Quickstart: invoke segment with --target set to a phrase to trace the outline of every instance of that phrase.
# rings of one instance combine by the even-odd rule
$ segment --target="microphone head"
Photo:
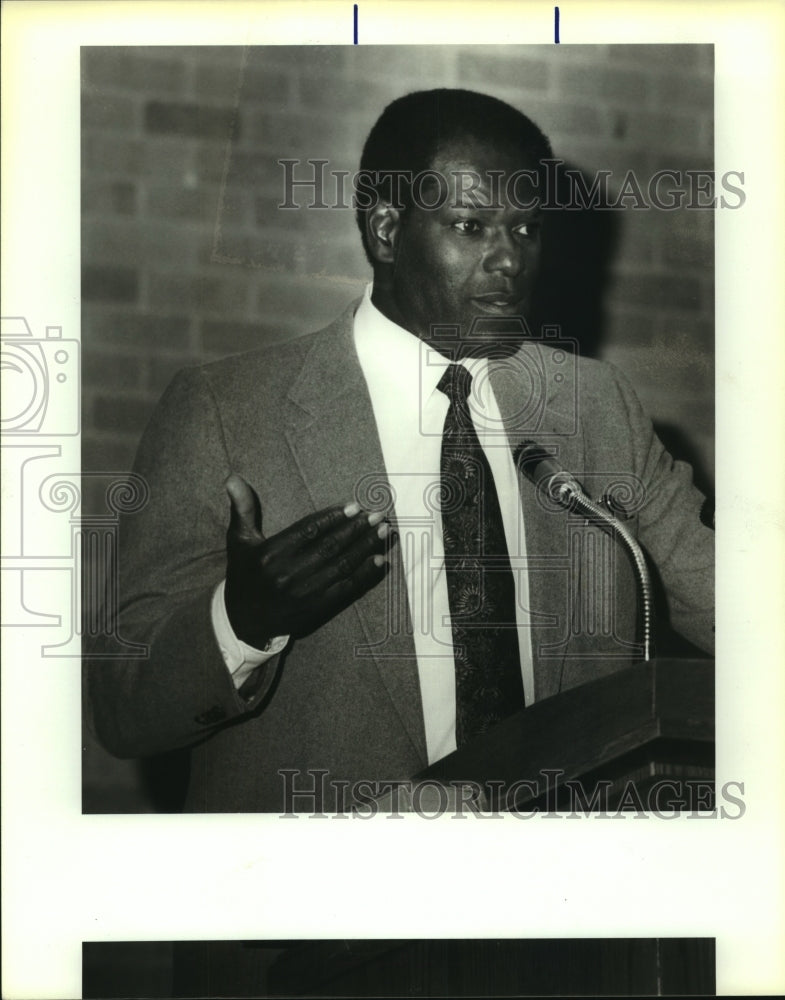
[[[573,497],[583,495],[583,491],[576,479],[560,465],[557,459],[536,442],[527,440],[522,442],[515,450],[514,457],[517,466],[530,481],[552,501],[562,506],[570,507]]]

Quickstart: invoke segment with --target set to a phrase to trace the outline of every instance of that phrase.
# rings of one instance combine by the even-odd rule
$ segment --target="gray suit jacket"
[[[265,535],[272,535],[306,514],[359,495],[368,504],[386,475],[369,396],[353,345],[352,320],[355,305],[326,330],[277,346],[180,373],[165,393],[141,441],[135,470],[150,484],[149,504],[121,525],[119,634],[150,647],[144,659],[94,659],[86,664],[87,704],[96,736],[116,756],[141,756],[191,745],[192,770],[187,809],[198,811],[284,811],[284,788],[325,787],[327,809],[334,805],[331,783],[406,779],[427,765],[423,713],[401,561],[396,547],[390,574],[382,583],[308,638],[298,640],[259,670],[253,692],[236,693],[212,633],[210,596],[224,574],[228,502],[222,482],[232,470],[250,482],[261,499]],[[491,380],[511,443],[533,437],[558,447],[559,458],[596,499],[614,484],[626,491],[634,527],[666,585],[674,626],[706,650],[713,645],[713,534],[698,523],[702,496],[692,487],[690,469],[667,456],[626,383],[611,366],[592,361],[568,362],[545,342],[524,347],[524,366],[494,365]],[[544,504],[528,481],[521,477],[530,583],[536,700],[629,664],[635,648],[635,590],[627,556],[596,529]]]

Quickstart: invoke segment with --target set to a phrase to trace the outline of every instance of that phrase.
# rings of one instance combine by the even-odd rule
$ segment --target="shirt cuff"
[[[211,607],[212,624],[215,637],[236,689],[239,690],[254,670],[268,660],[282,652],[289,640],[289,635],[271,639],[263,651],[250,646],[236,637],[228,618],[224,601],[225,581],[223,579],[214,592]]]

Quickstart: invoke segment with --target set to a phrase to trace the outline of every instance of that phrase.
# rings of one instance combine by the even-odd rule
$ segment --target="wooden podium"
[[[535,809],[552,811],[576,808],[664,810],[713,809],[714,747],[714,665],[712,660],[655,660],[638,664],[537,703],[499,723],[492,730],[423,771],[413,781],[452,786],[470,782],[485,789],[491,808],[518,810]]]
[[[702,660],[656,660],[628,668],[536,704],[498,724],[493,730],[415,776],[405,800],[413,810],[470,802],[466,789],[483,790],[482,808],[561,811],[631,809],[648,811],[705,810],[714,807],[714,700],[713,661]],[[386,940],[291,942],[269,969],[270,996],[578,996],[711,995],[715,992],[714,941],[709,938],[663,938],[654,939]],[[399,793],[395,806],[406,808]]]

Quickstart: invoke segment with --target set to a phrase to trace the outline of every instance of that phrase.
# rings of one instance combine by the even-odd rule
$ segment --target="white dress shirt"
[[[449,400],[436,386],[449,363],[447,358],[387,318],[373,305],[369,285],[354,318],[354,339],[359,362],[367,384],[380,441],[386,474],[394,496],[394,526],[397,530],[406,583],[422,700],[429,763],[438,760],[455,749],[455,672],[438,492],[440,483],[441,441]],[[496,486],[516,589],[516,612],[524,694],[528,705],[534,698],[525,538],[516,469],[489,378],[486,358],[463,361],[473,376],[468,406],[480,442],[487,457]],[[238,642],[232,631],[223,607],[223,582],[216,591],[213,606],[213,628],[235,685],[239,688],[255,667],[284,647],[287,637],[275,641],[275,647],[264,653]]]

